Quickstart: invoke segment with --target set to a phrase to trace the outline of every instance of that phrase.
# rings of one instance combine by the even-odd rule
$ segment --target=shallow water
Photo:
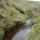
[[[14,37],[12,37],[12,40],[24,40],[25,36],[30,32],[32,27],[32,22],[31,24],[30,20],[26,21],[29,23],[24,25],[18,30],[20,31],[16,33]]]

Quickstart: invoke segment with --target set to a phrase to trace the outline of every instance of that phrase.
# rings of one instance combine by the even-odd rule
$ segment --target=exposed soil
[[[14,27],[10,32],[8,31],[6,31],[4,36],[2,40],[11,40],[12,37],[16,32]]]

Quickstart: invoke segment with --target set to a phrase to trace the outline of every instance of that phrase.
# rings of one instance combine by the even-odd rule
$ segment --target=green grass
[[[25,40],[40,40],[40,8],[33,7],[35,8],[31,9],[33,14],[32,19],[33,19],[32,22],[33,22],[32,29],[28,35],[26,35]]]
[[[40,40],[40,23],[36,24],[35,23],[32,27],[32,29],[30,33],[29,33],[25,39],[26,40]]]

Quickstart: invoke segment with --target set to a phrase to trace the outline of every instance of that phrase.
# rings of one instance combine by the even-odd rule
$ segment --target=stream
[[[30,19],[27,21],[26,22],[19,30],[20,31],[16,33],[14,37],[13,36],[11,40],[24,40],[25,36],[31,31],[32,25],[32,20]]]

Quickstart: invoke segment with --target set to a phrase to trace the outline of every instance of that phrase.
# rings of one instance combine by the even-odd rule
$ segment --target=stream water
[[[30,32],[32,27],[32,22],[30,18],[27,22],[26,20],[26,23],[18,30],[20,31],[16,33],[14,37],[13,36],[11,40],[24,40],[25,36]]]

